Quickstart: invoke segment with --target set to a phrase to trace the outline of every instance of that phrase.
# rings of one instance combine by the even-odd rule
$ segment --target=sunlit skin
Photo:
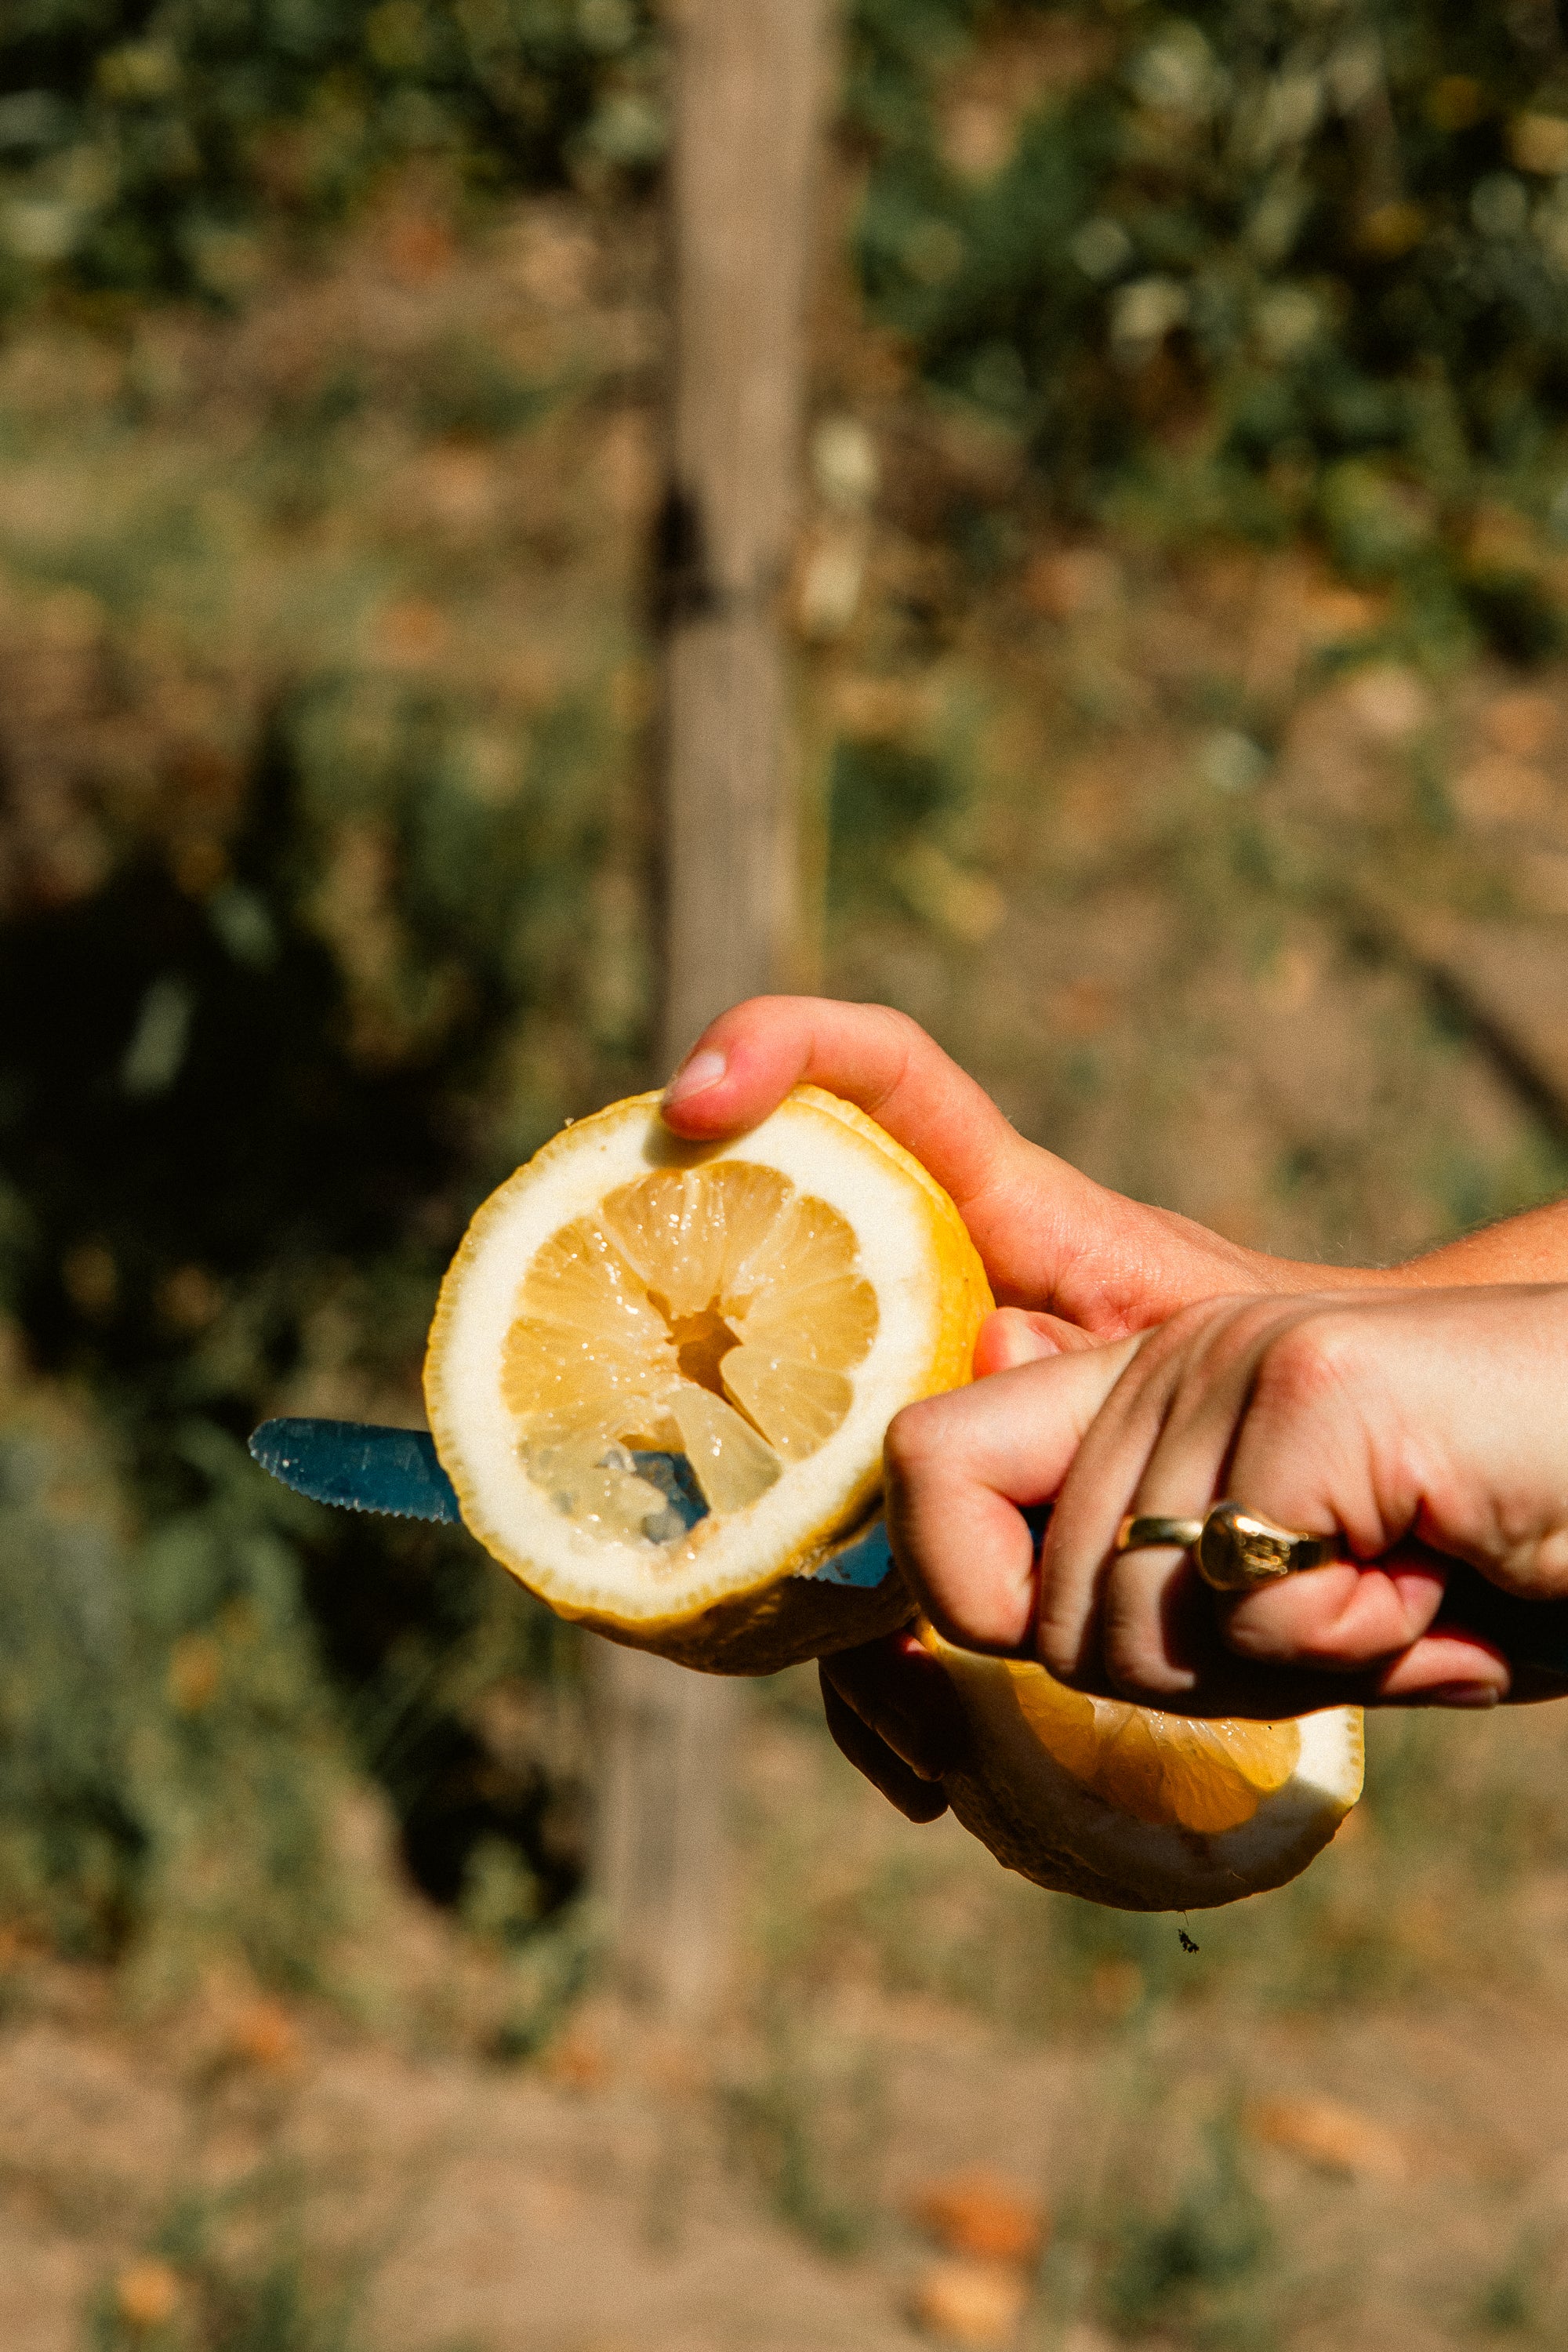
[[[1568,1287],[1542,1286],[1213,1300],[1190,1307],[1143,1337],[1037,1361],[907,1411],[888,1433],[890,1507],[900,1549],[933,1619],[971,1643],[1004,1651],[1028,1644],[1064,1680],[1147,1703],[1254,1712],[1278,1696],[1266,1673],[1358,1675],[1357,1697],[1484,1706],[1510,1694],[1510,1670],[1487,1643],[1429,1629],[1444,1597],[1443,1557],[1467,1560],[1508,1591],[1539,1600],[1568,1593],[1568,1454],[1562,1444],[1561,1369],[1568,1360]],[[1230,1492],[1286,1527],[1341,1535],[1353,1559],[1225,1603],[1199,1584],[1184,1552],[1167,1546],[1113,1556],[1123,1514],[1196,1515]],[[1055,1506],[1037,1578],[1015,1505],[1049,1499]]]
[[[901,1568],[931,1618],[952,1638],[985,1648],[1029,1647],[1082,1686],[1200,1711],[1266,1713],[1338,1699],[1476,1706],[1515,1695],[1496,1650],[1459,1633],[1428,1631],[1442,1597],[1442,1566],[1412,1542],[1468,1559],[1510,1590],[1568,1592],[1568,1501],[1552,1483],[1563,1458],[1553,1399],[1568,1337],[1568,1203],[1534,1211],[1389,1270],[1324,1267],[1243,1249],[1184,1217],[1118,1196],[1016,1133],[984,1093],[913,1022],[886,1008],[781,996],[752,1000],[726,1013],[699,1037],[666,1095],[665,1118],[683,1137],[712,1140],[752,1127],[805,1079],[855,1101],[921,1160],[959,1205],[1001,1303],[976,1342],[977,1387],[909,1409],[888,1433],[889,1526]],[[828,1723],[842,1750],[910,1819],[934,1819],[946,1801],[935,1782],[951,1750],[955,1721],[942,1670],[905,1635],[828,1661],[822,1676]],[[1116,1524],[1128,1509],[1197,1515],[1223,1492],[1300,1529],[1342,1528],[1359,1558],[1378,1568],[1329,1567],[1223,1607],[1194,1584],[1184,1556],[1168,1549],[1110,1559]],[[1057,1501],[1038,1579],[1018,1506]]]

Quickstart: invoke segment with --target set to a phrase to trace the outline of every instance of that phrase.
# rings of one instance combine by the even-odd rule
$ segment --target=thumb
[[[1063,1318],[1045,1312],[1005,1307],[993,1313],[983,1324],[974,1348],[973,1370],[975,1380],[1047,1358],[1088,1350],[1097,1344],[1092,1335]]]

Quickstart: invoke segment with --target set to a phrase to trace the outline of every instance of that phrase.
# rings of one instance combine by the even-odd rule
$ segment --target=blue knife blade
[[[439,1522],[460,1523],[458,1501],[426,1432],[330,1420],[283,1417],[264,1423],[248,1441],[252,1458],[281,1482],[314,1500],[340,1507]],[[1568,1676],[1568,1601],[1531,1601],[1501,1591],[1468,1566],[1451,1562],[1440,1622],[1464,1628],[1495,1643],[1513,1665]],[[826,1582],[873,1590],[893,1570],[885,1525],[879,1519],[860,1537],[816,1568],[814,1575]],[[688,1527],[707,1514],[683,1458],[649,1453],[635,1456],[638,1469],[664,1490]],[[1025,1513],[1038,1540],[1049,1514],[1043,1507]]]
[[[287,1416],[264,1423],[249,1439],[249,1452],[259,1465],[298,1493],[333,1507],[438,1522],[461,1523],[457,1495],[426,1432],[321,1419]],[[877,1588],[892,1570],[891,1554],[880,1520],[814,1571],[824,1581],[863,1589]],[[671,1507],[689,1528],[708,1513],[683,1457],[650,1453],[633,1454],[637,1468],[668,1496]]]
[[[461,1521],[458,1498],[426,1432],[324,1419],[281,1418],[266,1421],[251,1436],[247,1449],[260,1466],[293,1490],[321,1503],[367,1512],[455,1523]]]

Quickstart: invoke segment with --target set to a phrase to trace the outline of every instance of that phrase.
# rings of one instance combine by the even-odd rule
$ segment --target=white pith
[[[466,1522],[485,1546],[564,1612],[603,1615],[630,1626],[689,1612],[767,1582],[816,1543],[829,1544],[866,1510],[879,1482],[882,1434],[894,1411],[927,1387],[942,1318],[941,1279],[932,1263],[930,1208],[909,1175],[863,1134],[810,1101],[792,1098],[750,1135],[716,1148],[681,1146],[663,1125],[651,1097],[582,1125],[518,1172],[479,1213],[448,1282],[438,1323],[439,1379],[431,1382],[431,1422],[440,1457],[458,1488]],[[879,1325],[868,1354],[851,1374],[854,1397],[843,1423],[805,1459],[785,1464],[774,1486],[743,1511],[708,1517],[683,1540],[663,1544],[615,1538],[574,1525],[530,1478],[519,1453],[520,1423],[501,1394],[503,1351],[523,1278],[542,1245],[617,1188],[660,1168],[700,1166],[721,1160],[752,1161],[773,1168],[840,1213],[856,1231],[862,1275],[878,1294]]]
[[[1301,1748],[1291,1775],[1279,1789],[1262,1795],[1251,1818],[1231,1829],[1210,1832],[1139,1822],[1081,1784],[1047,1750],[1011,1700],[1008,1664],[940,1645],[938,1652],[957,1686],[974,1736],[978,1769],[1010,1822],[1021,1832],[1037,1824],[1040,1853],[1069,1857],[1095,1877],[1136,1891],[1153,1908],[1210,1907],[1283,1884],[1320,1852],[1360,1795],[1363,1778],[1363,1731],[1360,1709],[1341,1706],[1297,1717]]]

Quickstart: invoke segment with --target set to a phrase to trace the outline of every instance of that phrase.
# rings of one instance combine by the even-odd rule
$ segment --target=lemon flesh
[[[879,1325],[876,1294],[860,1274],[854,1229],[841,1213],[771,1167],[725,1160],[701,1168],[656,1171],[618,1188],[550,1239],[529,1267],[504,1347],[501,1389],[517,1419],[530,1468],[583,1523],[622,1537],[661,1536],[665,1496],[625,1464],[627,1453],[662,1451],[685,1455],[710,1511],[732,1513],[761,1498],[788,1462],[809,1458],[844,1423],[854,1399],[852,1373],[868,1355]]]
[[[1279,1722],[1197,1718],[1078,1693],[1033,1662],[981,1655],[954,1647],[923,1624],[920,1636],[955,1685],[968,1735],[964,1753],[943,1782],[956,1817],[1007,1866],[1045,1886],[1129,1910],[1186,1909],[1215,1906],[1286,1883],[1328,1843],[1362,1792],[1363,1750],[1362,1710],[1340,1706]]]
[[[765,1672],[907,1622],[911,1608],[894,1575],[872,1591],[822,1582],[812,1574],[873,1517],[880,1496],[882,1433],[901,1404],[968,1379],[974,1336],[992,1302],[979,1261],[952,1204],[915,1160],[863,1115],[815,1087],[801,1087],[750,1135],[719,1148],[683,1145],[662,1126],[654,1095],[618,1104],[563,1132],[479,1211],[443,1286],[426,1364],[431,1430],[471,1532],[551,1605],[610,1634],[721,1672]]]

